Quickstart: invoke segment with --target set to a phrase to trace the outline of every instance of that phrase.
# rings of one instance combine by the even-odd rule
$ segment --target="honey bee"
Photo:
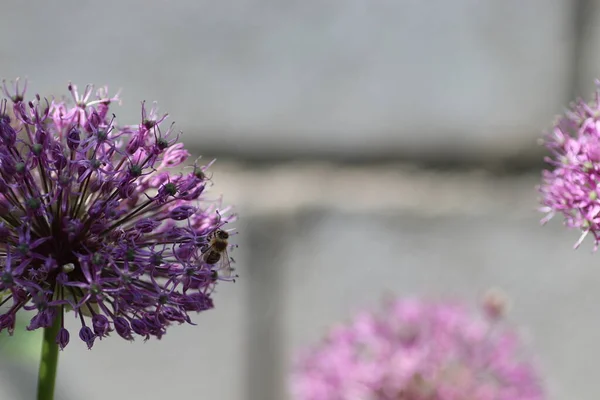
[[[209,235],[209,242],[205,249],[203,259],[206,264],[213,265],[219,264],[219,270],[222,271],[225,277],[232,277],[233,268],[231,266],[232,259],[228,256],[227,250],[229,246],[229,232],[219,229],[218,229]]]

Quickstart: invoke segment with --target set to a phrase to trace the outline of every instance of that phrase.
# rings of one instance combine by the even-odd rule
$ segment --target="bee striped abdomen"
[[[216,264],[221,259],[221,255],[220,253],[216,251],[210,250],[204,256],[204,260],[207,264],[212,265]]]

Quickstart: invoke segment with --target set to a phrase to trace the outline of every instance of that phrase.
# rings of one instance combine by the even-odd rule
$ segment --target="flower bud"
[[[123,338],[127,340],[132,340],[131,329],[129,322],[124,318],[122,317],[116,317],[114,320],[114,324],[116,332]]]
[[[181,221],[187,219],[191,216],[196,212],[196,208],[192,206],[184,205],[183,206],[179,206],[173,209],[170,213],[170,218],[177,221]]]
[[[87,326],[83,326],[80,330],[79,334],[79,338],[86,343],[88,349],[92,349],[95,340],[95,336],[91,329]]]
[[[69,130],[68,136],[67,134],[67,145],[70,150],[75,150],[79,147],[80,143],[80,130],[75,127],[74,127]]]
[[[110,326],[109,321],[107,317],[101,314],[98,314],[93,316],[92,321],[93,329],[95,334],[99,337],[103,337],[107,335],[110,330]]]
[[[64,328],[60,328],[59,333],[58,333],[56,338],[56,342],[59,346],[60,350],[64,350],[64,348],[68,345],[70,337],[69,331],[68,330]]]
[[[493,320],[497,320],[503,318],[506,314],[508,310],[509,306],[509,301],[507,297],[503,292],[498,289],[489,289],[484,295],[482,303],[482,307],[485,314],[489,319]]]

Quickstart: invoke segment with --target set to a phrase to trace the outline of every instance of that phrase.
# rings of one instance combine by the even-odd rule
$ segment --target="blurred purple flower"
[[[582,233],[574,248],[579,246],[587,235],[591,233],[595,242],[593,250],[597,250],[600,238],[600,81],[596,81],[598,87],[593,101],[586,104],[582,99],[571,105],[572,109],[558,119],[551,131],[546,136],[545,143],[552,155],[544,159],[552,168],[543,171],[543,180],[539,188],[542,206],[540,210],[546,214],[541,223],[545,223],[557,214],[562,214],[566,226],[580,230]]]
[[[482,318],[475,317],[459,304],[421,301],[417,299],[399,299],[387,304],[380,314],[365,312],[355,317],[350,323],[333,329],[321,345],[307,350],[300,356],[293,371],[291,384],[294,398],[300,400],[538,400],[545,397],[534,368],[519,355],[519,340],[514,333],[501,327],[497,314]]]
[[[64,327],[64,313],[72,310],[81,323],[78,336],[89,347],[114,330],[123,338],[131,341],[134,333],[145,337],[162,337],[171,323],[191,322],[187,312],[199,312],[213,308],[211,293],[218,280],[233,281],[231,274],[221,274],[221,263],[206,263],[211,237],[235,216],[224,216],[228,209],[218,210],[215,204],[207,205],[201,196],[207,183],[204,167],[195,164],[189,172],[175,173],[170,169],[181,164],[189,155],[170,126],[164,131],[159,128],[168,115],[158,116],[155,106],[149,112],[142,102],[142,118],[136,126],[119,126],[108,108],[120,99],[116,96],[108,96],[105,88],[95,91],[88,85],[81,95],[73,84],[68,86],[75,104],[54,100],[50,102],[37,96],[27,104],[17,82],[12,91],[3,85],[5,97],[0,103],[0,294],[0,330],[14,331],[15,315],[21,310],[34,310],[35,314],[27,329],[32,330],[50,326],[60,317],[61,329],[56,340],[62,349],[68,345],[70,334]],[[184,247],[186,258],[178,257]]]

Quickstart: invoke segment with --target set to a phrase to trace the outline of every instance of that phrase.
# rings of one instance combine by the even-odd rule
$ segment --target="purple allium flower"
[[[299,400],[538,400],[546,398],[534,369],[520,354],[518,337],[511,331],[502,327],[496,315],[492,318],[476,317],[460,304],[421,301],[417,299],[400,299],[388,303],[381,313],[364,312],[355,317],[350,323],[333,329],[323,343],[301,354],[294,368],[291,385],[294,397]]]
[[[231,281],[229,258],[221,247],[216,257],[211,242],[217,235],[229,237],[221,227],[235,217],[224,215],[229,209],[218,210],[216,204],[204,202],[203,195],[208,182],[205,171],[208,166],[173,169],[181,165],[189,155],[178,140],[172,125],[165,130],[160,128],[168,115],[159,116],[155,105],[149,111],[142,102],[141,119],[137,125],[120,126],[108,107],[119,101],[118,96],[108,96],[105,87],[94,93],[89,85],[81,96],[74,85],[67,86],[75,104],[54,100],[50,102],[37,96],[28,103],[18,85],[11,91],[3,84],[4,93],[9,99],[0,101],[0,295],[0,328],[13,332],[16,314],[21,310],[33,310],[35,314],[27,328],[31,330],[51,326],[58,317],[62,326],[55,341],[64,349],[71,335],[64,325],[64,316],[71,311],[81,325],[77,336],[91,348],[96,339],[102,339],[113,331],[129,341],[135,335],[161,338],[171,323],[191,322],[188,312],[200,312],[212,308],[211,292],[219,280]],[[207,262],[208,254],[219,262]]]
[[[539,209],[547,215],[541,220],[544,224],[557,214],[562,214],[566,226],[580,230],[582,233],[575,245],[575,249],[581,244],[586,236],[591,233],[595,240],[594,250],[597,250],[600,238],[600,81],[596,81],[598,87],[593,101],[589,103],[580,100],[572,105],[572,109],[563,116],[559,118],[545,139],[545,143],[552,155],[544,159],[552,168],[543,171],[543,181],[539,188],[542,197],[541,201],[543,206]]]

